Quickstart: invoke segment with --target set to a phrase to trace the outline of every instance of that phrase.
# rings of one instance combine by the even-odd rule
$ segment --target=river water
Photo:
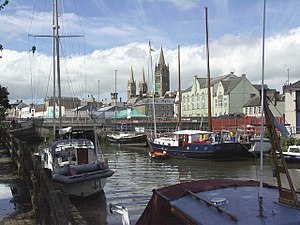
[[[220,178],[229,178],[249,180],[250,179],[257,180],[259,175],[259,159],[250,159],[235,161],[227,161],[221,162],[196,160],[192,159],[151,159],[148,154],[149,149],[145,148],[131,148],[114,145],[102,145],[101,150],[104,157],[108,162],[111,169],[115,171],[115,174],[109,178],[103,192],[98,195],[84,199],[72,198],[71,200],[80,211],[85,220],[90,224],[113,225],[118,225],[122,224],[120,215],[116,213],[111,214],[108,210],[109,203],[125,206],[128,210],[131,224],[135,224],[151,197],[153,189],[178,183],[188,181],[199,179]],[[271,184],[276,185],[276,179],[272,177],[271,158],[265,158],[264,163],[264,182]],[[297,191],[300,191],[300,165],[288,164],[290,169],[290,173]]]

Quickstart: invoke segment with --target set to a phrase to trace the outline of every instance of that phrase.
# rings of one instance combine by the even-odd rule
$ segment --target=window
[[[192,106],[192,110],[194,110],[194,96],[192,96],[191,99]]]

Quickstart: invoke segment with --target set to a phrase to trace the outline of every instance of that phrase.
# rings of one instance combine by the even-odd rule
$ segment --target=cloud
[[[61,65],[61,71],[63,96],[74,96],[82,98],[88,95],[97,96],[98,90],[97,80],[100,80],[100,89],[101,98],[110,98],[110,93],[114,92],[115,69],[117,72],[117,91],[124,102],[127,100],[127,82],[129,78],[131,65],[137,83],[141,79],[143,67],[145,71],[146,79],[151,81],[151,74],[148,76],[149,56],[149,49],[146,43],[133,42],[128,44],[106,49],[99,49],[87,54],[75,54],[71,57],[62,56]],[[8,50],[1,51],[2,56],[0,69],[1,79],[1,85],[7,87],[10,94],[9,99],[27,99],[31,100],[33,95],[35,101],[52,95],[52,57],[38,52],[33,57],[31,53]],[[245,74],[250,81],[257,84],[261,82],[261,39],[247,38],[241,36],[225,35],[210,43],[210,62],[211,76],[215,77],[233,72],[238,75]],[[287,69],[289,69],[291,82],[299,81],[300,66],[297,59],[300,51],[300,28],[295,28],[283,33],[268,37],[266,41],[265,83],[271,88],[275,88],[280,91],[282,86],[287,80]],[[181,87],[185,89],[192,85],[194,75],[206,78],[206,51],[205,46],[187,45],[180,48],[181,64]],[[171,90],[177,90],[178,70],[178,57],[177,48],[163,48],[166,63],[169,64],[171,74]],[[154,47],[156,51],[152,53],[153,67],[159,60],[160,47]]]

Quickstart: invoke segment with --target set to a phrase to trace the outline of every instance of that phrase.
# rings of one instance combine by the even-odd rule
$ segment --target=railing
[[[68,199],[61,197],[49,177],[41,166],[41,161],[39,156],[34,155],[34,149],[30,148],[26,143],[19,140],[6,130],[0,127],[1,140],[10,152],[14,165],[16,165],[18,171],[18,175],[23,178],[24,186],[30,190],[31,200],[35,216],[36,224],[66,225],[67,224],[87,224],[80,215],[80,214]],[[69,208],[72,209],[70,214]]]

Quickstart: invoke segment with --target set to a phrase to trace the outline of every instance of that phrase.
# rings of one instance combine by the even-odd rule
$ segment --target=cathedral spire
[[[144,68],[142,68],[142,82],[145,83],[145,75]]]
[[[160,54],[159,63],[161,66],[165,65],[165,63],[163,51],[162,47],[161,46]]]
[[[133,82],[134,82],[134,77],[132,67],[131,65],[130,72],[130,80],[128,81]]]

